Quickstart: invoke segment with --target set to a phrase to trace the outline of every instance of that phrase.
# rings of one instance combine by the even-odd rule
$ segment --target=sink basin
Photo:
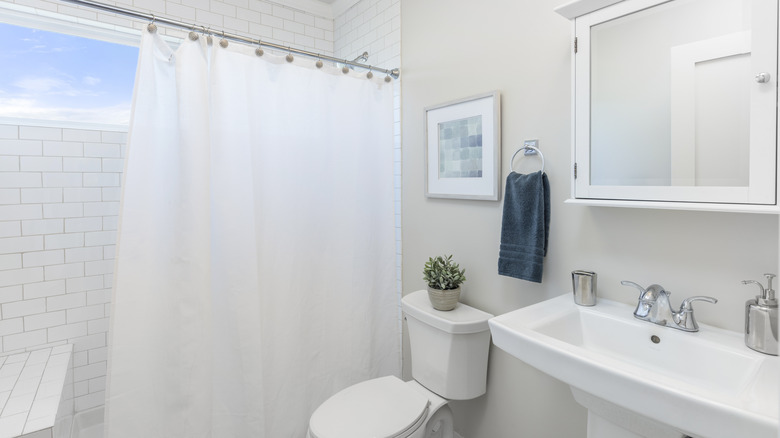
[[[633,318],[633,306],[602,299],[593,307],[576,306],[569,293],[549,300],[492,318],[489,323],[493,341],[496,346],[536,368],[570,385],[576,395],[581,391],[643,417],[668,426],[674,430],[698,438],[730,438],[741,437],[778,438],[778,427],[780,376],[780,359],[762,354],[745,347],[743,334],[700,324],[700,332],[690,333],[660,326]]]

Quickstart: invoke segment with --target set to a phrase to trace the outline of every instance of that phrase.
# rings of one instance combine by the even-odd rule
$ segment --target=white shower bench
[[[0,357],[0,438],[68,438],[73,415],[73,399],[72,344],[63,345]]]

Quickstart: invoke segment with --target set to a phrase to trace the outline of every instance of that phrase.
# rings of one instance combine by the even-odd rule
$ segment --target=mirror
[[[575,59],[575,154],[578,171],[574,197],[633,200],[775,204],[776,144],[777,2],[770,0],[627,0],[577,18],[575,24],[578,49]]]

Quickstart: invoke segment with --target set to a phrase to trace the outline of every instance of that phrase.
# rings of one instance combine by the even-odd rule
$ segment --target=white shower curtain
[[[304,438],[309,416],[321,402],[341,388],[370,377],[399,373],[398,299],[396,294],[393,204],[393,84],[316,69],[311,59],[287,63],[283,57],[255,56],[253,48],[233,43],[228,48],[188,39],[174,52],[158,35],[143,33],[127,154],[115,272],[106,409],[107,438],[203,437],[224,438]]]

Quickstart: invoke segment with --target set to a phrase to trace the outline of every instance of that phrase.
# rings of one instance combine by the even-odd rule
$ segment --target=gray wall
[[[562,203],[569,197],[571,116],[570,111],[570,23],[552,11],[560,3],[541,0],[486,0],[479,2],[459,0],[401,0],[402,59],[403,221],[403,293],[425,288],[420,271],[427,257],[451,252],[467,271],[462,301],[494,314],[505,313],[571,291],[570,270],[591,269],[599,273],[599,296],[630,303],[636,299],[636,291],[619,285],[624,278],[646,285],[657,282],[673,292],[674,305],[687,296],[702,294],[717,297],[721,302],[713,306],[703,303],[696,306],[699,322],[741,332],[745,302],[757,292],[738,283],[743,279],[762,279],[762,273],[778,271],[778,218],[771,215],[669,211],[576,206]],[[509,158],[525,139],[539,139],[552,189],[552,214],[550,242],[542,285],[497,275],[497,261],[503,202],[427,199],[424,195],[424,107],[493,90],[500,90],[502,101],[502,183],[509,171]],[[458,432],[466,438],[573,438],[585,436],[586,412],[572,400],[568,387],[493,347],[490,356],[487,395],[472,401],[452,403]],[[405,345],[404,378],[409,379],[408,341]],[[536,170],[530,160],[522,160],[529,170]]]

